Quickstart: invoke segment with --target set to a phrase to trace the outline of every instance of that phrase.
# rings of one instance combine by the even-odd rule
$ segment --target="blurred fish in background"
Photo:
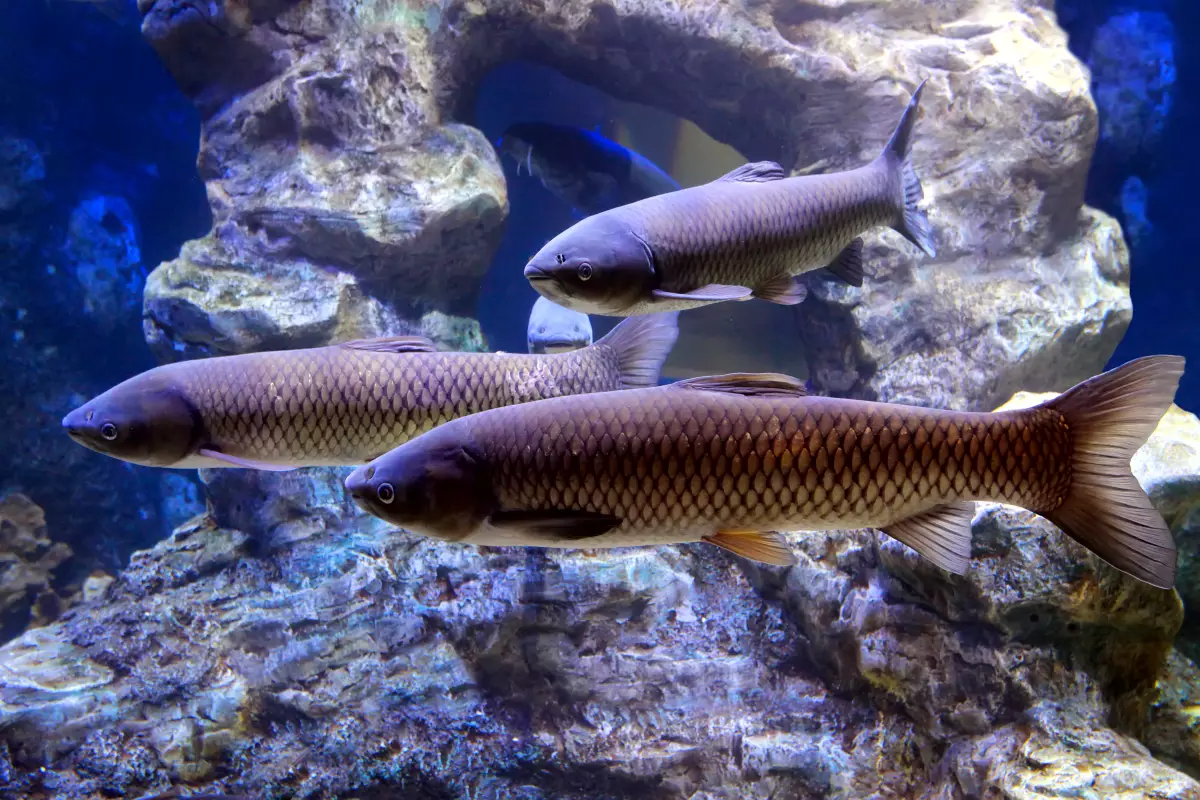
[[[512,124],[499,139],[498,148],[516,162],[518,175],[525,173],[537,179],[581,217],[597,213],[642,199],[680,189],[679,183],[648,159],[596,132],[571,126],[534,122]]]
[[[532,308],[528,322],[527,333],[528,351],[533,354],[558,353],[580,349],[591,344],[593,340],[593,333],[590,320],[587,315],[558,305],[539,295]]]

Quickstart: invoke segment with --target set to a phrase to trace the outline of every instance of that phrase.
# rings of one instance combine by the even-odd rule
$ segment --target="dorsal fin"
[[[436,345],[432,340],[421,336],[395,336],[356,340],[343,343],[339,345],[350,349],[388,353],[425,353],[436,352]]]
[[[672,386],[687,389],[724,392],[750,396],[785,396],[802,397],[808,394],[803,383],[793,377],[777,373],[732,373],[723,375],[697,377],[676,382]]]
[[[748,162],[712,182],[765,182],[783,179],[787,177],[787,173],[781,165],[772,161]]]

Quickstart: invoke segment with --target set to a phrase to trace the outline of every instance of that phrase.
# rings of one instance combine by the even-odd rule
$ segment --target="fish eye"
[[[102,438],[108,441],[112,441],[116,440],[118,433],[117,427],[113,423],[109,422],[101,426],[100,430],[100,434]]]
[[[383,504],[391,504],[395,498],[395,494],[394,487],[389,483],[382,483],[376,490],[377,497]]]
[[[585,261],[578,266],[578,276],[581,281],[588,281],[592,276],[593,270],[590,264]]]
[[[556,255],[556,262],[560,265],[564,264],[566,260],[563,254],[560,253]]]

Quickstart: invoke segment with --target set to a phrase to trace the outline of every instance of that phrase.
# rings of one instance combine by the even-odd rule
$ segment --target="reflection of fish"
[[[656,385],[662,364],[678,335],[675,314],[646,317],[646,324],[616,328],[588,348],[559,355],[436,352],[431,341],[417,337],[367,340],[314,349],[244,354],[160,366],[121,383],[67,415],[62,424],[74,440],[91,449],[136,464],[166,467],[244,467],[268,469],[360,464],[451,418],[499,406],[573,393]]]
[[[528,263],[524,274],[538,292],[562,305],[587,313],[625,316],[755,297],[786,305],[801,303],[807,292],[795,276],[827,265],[834,274],[856,285],[862,284],[862,231],[878,226],[891,226],[931,256],[935,255],[929,221],[917,205],[923,191],[909,160],[910,139],[924,83],[918,87],[883,153],[868,166],[833,174],[791,177],[775,162],[749,163],[713,182],[640,201],[586,218],[549,241]]]
[[[591,344],[593,336],[591,324],[587,315],[561,307],[539,296],[535,302],[530,314],[527,330],[527,340],[529,353],[557,353],[580,349]]]
[[[953,412],[883,403],[807,396],[799,383],[784,375],[748,374],[699,378],[661,387],[553,399],[486,412],[450,422],[353,471],[345,484],[359,505],[387,521],[435,538],[479,544],[590,548],[706,541],[760,561],[787,565],[795,560],[786,541],[773,531],[876,527],[905,543],[936,564],[957,574],[966,570],[971,550],[972,500],[992,500],[1021,506],[1044,516],[1115,567],[1159,587],[1170,588],[1175,574],[1175,548],[1170,532],[1130,471],[1130,460],[1172,402],[1185,362],[1175,355],[1142,358],[1083,383],[1033,409],[986,413]]]
[[[544,123],[518,123],[508,128],[499,141],[499,148],[515,160],[519,175],[523,167],[530,175],[538,178],[544,186],[574,209],[585,214],[592,214],[659,194],[680,189],[679,184],[646,158],[594,132],[574,127]]]

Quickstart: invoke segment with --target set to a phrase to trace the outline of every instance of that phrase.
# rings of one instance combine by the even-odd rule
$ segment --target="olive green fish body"
[[[305,350],[249,354],[175,364],[177,387],[199,413],[208,447],[237,458],[288,466],[359,465],[448,420],[491,408],[581,392],[604,392],[622,388],[616,354],[607,348],[578,351],[561,357],[509,354],[443,352],[391,353],[335,346]]]
[[[757,298],[784,305],[799,304],[808,291],[796,276],[827,266],[833,275],[856,286],[863,282],[861,233],[882,225],[895,229],[930,256],[936,255],[930,222],[919,206],[924,191],[910,161],[911,137],[924,84],[915,91],[885,150],[867,166],[832,174],[790,177],[777,162],[748,163],[709,183],[651,197],[590,216],[553,238],[527,263],[524,274],[538,292],[559,305],[586,313],[628,316]]]
[[[774,278],[797,275],[829,266],[865,229],[897,223],[903,204],[903,186],[884,160],[862,168],[833,174],[784,178],[760,183],[725,180],[646,199],[619,210],[629,226],[649,244],[659,281],[656,288],[683,295],[706,285],[723,284],[758,288]],[[649,296],[627,308],[628,315],[668,310],[680,310],[705,305],[710,301],[668,300]]]
[[[617,516],[623,521],[616,528],[586,541],[588,548],[697,541],[723,530],[819,530],[866,527],[881,528],[935,507],[963,500],[995,500],[1047,512],[1061,503],[1069,474],[1070,442],[1060,414],[1045,409],[1008,413],[960,413],[820,397],[756,397],[691,389],[663,388],[568,398],[502,414],[481,415],[458,421],[490,467],[498,509],[532,511],[564,509]],[[482,528],[469,542],[494,545],[511,534]]]
[[[1012,503],[1046,517],[1111,564],[1159,587],[1172,585],[1175,551],[1171,534],[1130,471],[1129,462],[1172,401],[1184,366],[1181,357],[1142,358],[1092,379],[1036,408],[990,413],[957,412],[891,404],[808,396],[796,380],[780,375],[729,375],[694,379],[663,387],[552,399],[465,416],[390,452],[349,475],[346,486],[359,504],[375,515],[428,536],[476,544],[595,548],[705,541],[769,563],[789,564],[795,557],[777,531],[878,527],[949,571],[963,572],[970,560],[972,500]]]
[[[594,344],[562,354],[526,354],[437,352],[431,341],[418,337],[366,340],[319,348],[246,354],[182,362],[155,368],[121,383],[67,415],[62,424],[72,438],[91,449],[137,464],[181,468],[212,467],[250,467],[268,469],[362,464],[421,433],[457,417],[507,405],[579,393],[596,393],[657,384],[660,369],[679,333],[674,313],[623,322]]]

